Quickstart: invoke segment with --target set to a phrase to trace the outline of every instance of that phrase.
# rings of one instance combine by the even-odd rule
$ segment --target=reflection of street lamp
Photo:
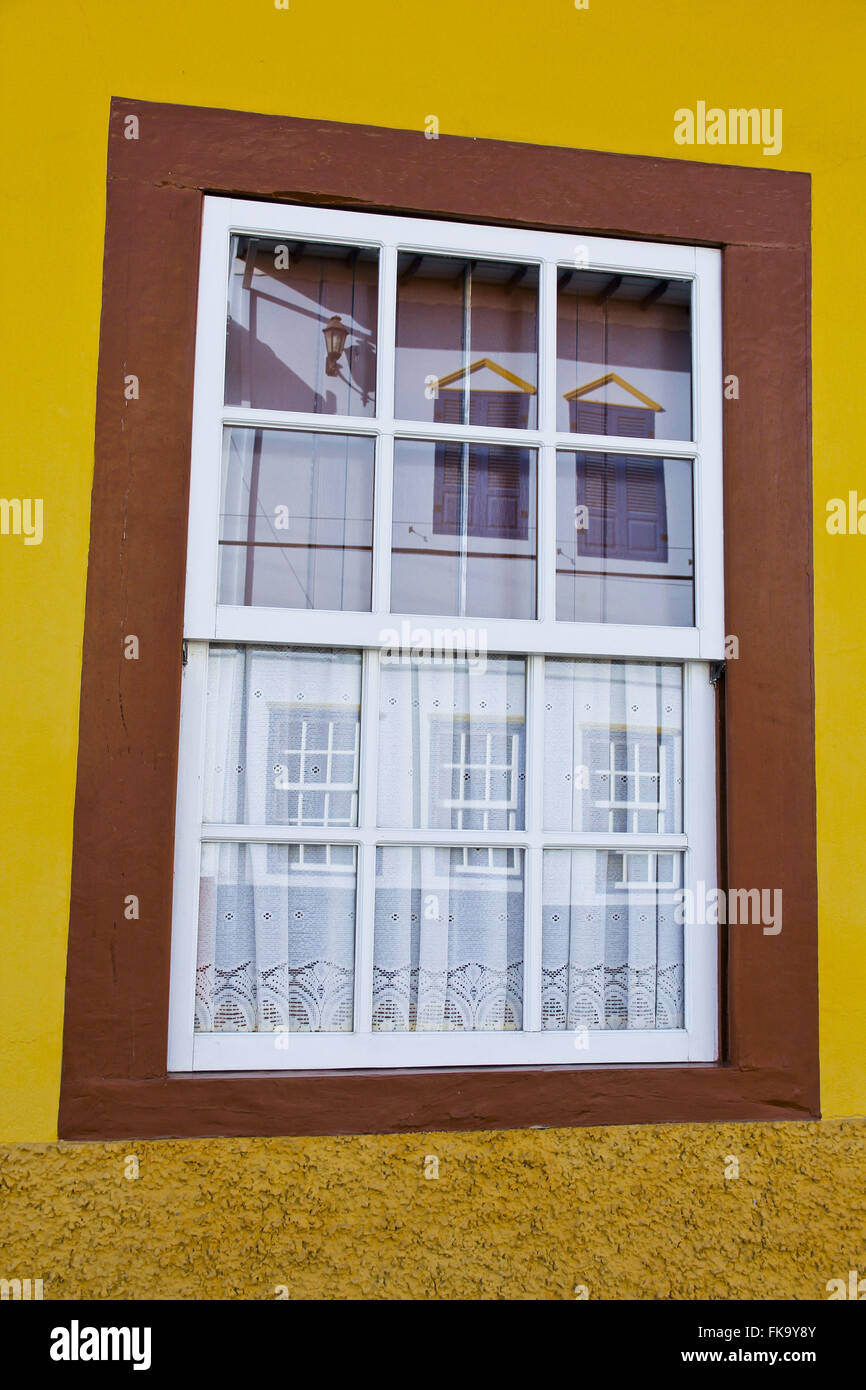
[[[327,356],[325,368],[326,376],[338,376],[338,363],[350,330],[343,323],[340,315],[333,315],[322,330],[325,338]]]

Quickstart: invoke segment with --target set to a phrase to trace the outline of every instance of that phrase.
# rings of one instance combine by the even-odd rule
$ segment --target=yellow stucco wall
[[[242,1289],[253,1297],[282,1281],[308,1293],[414,1291],[495,1295],[513,1287],[556,1298],[583,1281],[614,1297],[675,1287],[683,1296],[744,1289],[743,1258],[752,1259],[754,1292],[805,1297],[854,1257],[843,1220],[846,1172],[865,1169],[861,1128],[834,1125],[653,1128],[406,1139],[141,1145],[142,1177],[124,1181],[119,1148],[55,1146],[100,298],[107,121],[111,95],[421,129],[436,114],[442,132],[809,171],[814,197],[814,413],[816,677],[819,857],[822,1109],[827,1117],[866,1115],[866,934],[862,928],[866,857],[866,649],[863,614],[866,537],[827,535],[825,501],[866,485],[860,438],[866,343],[859,329],[866,222],[862,80],[866,19],[862,0],[733,0],[709,7],[690,0],[593,0],[581,11],[571,1],[451,0],[414,8],[393,0],[292,0],[284,11],[269,0],[147,0],[133,6],[95,0],[60,7],[5,0],[0,11],[0,139],[5,207],[2,288],[0,495],[44,498],[45,536],[39,547],[0,535],[0,724],[6,737],[0,762],[2,979],[0,1022],[0,1141],[38,1145],[4,1149],[16,1261],[35,1259],[58,1290],[130,1291],[123,1251],[149,1230],[176,1252],[167,1265],[156,1248],[135,1292]],[[716,106],[782,108],[783,151],[769,160],[758,147],[675,146],[673,112],[700,100]],[[87,1275],[67,1252],[48,1267],[47,1230],[84,1224],[105,1233],[104,1259]],[[224,1253],[255,1248],[256,1218],[281,1231],[264,1263]],[[685,1245],[659,1245],[661,1228],[645,1211],[650,1187]],[[385,1192],[404,1194],[411,1251],[400,1247]],[[804,1220],[821,1235],[811,1266],[796,1263],[797,1231]],[[445,1177],[425,1183],[417,1169],[424,1152],[446,1154]],[[195,1255],[185,1251],[214,1195],[220,1208]],[[720,1180],[721,1156],[748,1153],[739,1183]],[[280,1225],[288,1203],[265,1182],[266,1171],[296,1207],[291,1231]],[[594,1229],[585,1224],[586,1197],[601,1205]],[[49,1216],[28,1236],[34,1201]],[[697,1249],[707,1252],[700,1276],[687,1260]]]
[[[290,1299],[768,1299],[827,1300],[827,1281],[866,1271],[866,1199],[863,1180],[864,1121],[827,1121],[817,1124],[705,1125],[318,1139],[223,1140],[122,1144],[15,1146],[0,1158],[0,1196],[4,1210],[3,1278],[43,1278],[45,1298],[274,1299],[279,1285]]]

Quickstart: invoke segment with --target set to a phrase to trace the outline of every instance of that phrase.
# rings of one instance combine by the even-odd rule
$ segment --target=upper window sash
[[[538,608],[535,620],[467,618],[460,621],[485,627],[490,650],[718,659],[724,655],[722,540],[722,468],[721,259],[719,251],[691,246],[631,241],[206,197],[203,213],[196,350],[185,637],[249,641],[324,641],[351,646],[379,645],[381,630],[404,622],[429,628],[432,616],[390,613],[390,555],[394,440],[448,439],[517,445],[535,451],[538,463]],[[245,607],[217,603],[218,544],[224,428],[229,425],[363,435],[376,443],[372,611],[367,613]],[[224,403],[227,292],[231,236],[236,233],[268,238],[307,239],[378,250],[379,270],[375,415],[335,415],[254,409]],[[415,421],[394,417],[397,257],[403,251],[538,265],[538,428],[528,429]],[[694,627],[654,627],[632,624],[557,621],[555,617],[556,559],[556,450],[613,455],[632,454],[692,460],[694,497]],[[691,282],[692,402],[693,439],[669,440],[557,431],[557,280],[570,267]]]

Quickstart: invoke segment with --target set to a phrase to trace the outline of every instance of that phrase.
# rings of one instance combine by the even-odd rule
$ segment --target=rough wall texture
[[[0,1278],[44,1278],[44,1298],[274,1299],[283,1285],[292,1299],[727,1299],[827,1299],[827,1280],[866,1269],[866,1120],[795,1124],[667,1126],[325,1139],[170,1141],[129,1144],[38,1144],[0,1148],[0,1194],[4,1234]]]
[[[863,778],[866,771],[866,645],[861,641],[865,538],[827,533],[826,502],[863,486],[861,434],[866,338],[852,330],[852,274],[864,247],[862,61],[866,16],[862,0],[817,7],[802,0],[735,1],[724,13],[688,0],[623,0],[582,10],[551,0],[531,29],[521,0],[471,8],[460,0],[440,0],[433,24],[427,11],[377,3],[244,7],[221,0],[151,0],[141,7],[86,0],[68,7],[0,5],[3,51],[13,55],[0,86],[0,128],[9,222],[42,228],[35,274],[14,254],[0,262],[9,331],[0,336],[1,376],[11,404],[2,414],[3,496],[44,498],[45,542],[32,548],[3,536],[0,617],[9,676],[0,689],[0,718],[11,754],[0,760],[4,981],[0,1049],[0,1137],[51,1142],[56,1134],[84,594],[87,558],[104,220],[106,129],[111,95],[423,130],[431,111],[447,133],[811,172],[814,193],[815,651],[821,921],[822,1111],[837,1116],[866,1112]],[[864,1123],[835,1121],[816,1124],[689,1126],[300,1140],[178,1142],[77,1146],[47,1142],[0,1149],[0,1278],[44,1278],[46,1297],[272,1298],[279,1283],[295,1298],[568,1298],[583,1283],[593,1298],[826,1298],[826,1280],[866,1268]],[[674,142],[674,112],[703,98],[722,107],[784,108],[784,151],[770,160],[759,145],[681,147]],[[672,37],[646,61],[648,23],[659,13]],[[439,1178],[424,1179],[425,1154],[439,1157]],[[609,52],[616,51],[620,78],[612,101]],[[726,1155],[739,1157],[740,1178],[725,1180]],[[323,79],[323,34],[337,82]],[[139,1157],[139,1178],[124,1178],[126,1155]]]
[[[544,0],[532,24],[524,0],[469,6],[462,0],[439,0],[433,22],[426,8],[339,0],[279,9],[267,0],[242,8],[228,0],[152,0],[136,6],[93,0],[51,7],[19,2],[0,4],[0,49],[11,56],[0,84],[0,134],[8,224],[45,229],[43,253],[51,273],[25,273],[15,254],[0,260],[5,333],[0,333],[0,383],[10,402],[0,416],[3,497],[44,499],[45,541],[29,548],[15,535],[0,536],[0,644],[13,655],[0,688],[0,721],[11,753],[0,760],[0,913],[8,924],[0,965],[7,972],[0,1029],[0,1136],[5,1142],[56,1138],[84,604],[94,440],[94,410],[104,238],[106,135],[111,96],[417,129],[422,160],[435,146],[419,136],[433,112],[443,133],[810,172],[813,184],[815,603],[822,1111],[837,1116],[866,1113],[866,933],[862,930],[866,855],[862,790],[866,773],[866,647],[861,639],[866,537],[827,533],[826,502],[863,488],[862,427],[866,337],[852,328],[866,222],[863,188],[862,55],[866,38],[866,7],[858,0],[816,6],[804,0],[734,0],[723,11],[689,0],[593,2],[583,11],[564,0]],[[780,155],[768,157],[760,144],[682,146],[675,142],[675,113],[700,99],[724,109],[757,107],[784,111],[784,143]],[[656,16],[663,17],[666,41],[646,47]],[[618,55],[614,100],[609,53]]]

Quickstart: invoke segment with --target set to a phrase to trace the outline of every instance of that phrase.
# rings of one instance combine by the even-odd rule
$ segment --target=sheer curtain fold
[[[481,662],[430,657],[383,664],[380,682],[380,751],[378,824],[393,829],[448,829],[466,833],[467,847],[385,847],[378,852],[374,954],[374,1028],[404,1031],[519,1029],[522,1020],[523,872],[521,850],[471,848],[471,832],[515,831],[523,827],[525,772],[524,762],[525,662],[497,656]]]
[[[200,888],[197,1028],[209,1031],[351,1031],[354,963],[356,854],[354,846],[334,844],[218,843],[205,839]],[[351,825],[357,818],[357,735],[360,699],[360,659],[356,654],[247,648],[212,648],[209,659],[203,796],[205,824]]]
[[[486,864],[474,883],[464,862],[462,849],[387,847],[379,850],[374,948],[373,1025],[375,1031],[509,1030],[522,1026],[523,923],[522,854],[510,851],[512,865],[504,871]]]
[[[198,949],[197,1028],[205,1030],[350,1031],[353,1021],[357,849],[353,844],[310,843],[218,842],[208,838],[208,825],[292,826],[347,829],[358,824],[361,659],[358,653],[266,648],[213,647],[209,659],[203,780],[203,834]],[[430,832],[430,845],[383,844],[376,851],[372,1000],[373,1031],[509,1030],[523,1027],[524,850],[514,845],[477,846],[472,837],[519,834],[525,826],[525,661],[499,656],[483,660],[384,659],[379,672],[377,823],[392,838],[412,829]],[[543,850],[542,1029],[649,1029],[683,1027],[683,929],[675,920],[676,893],[682,881],[682,853],[642,847],[640,837],[682,831],[682,675],[675,664],[548,659],[545,672],[544,825],[546,831],[622,833],[635,836],[635,849],[553,848]],[[439,831],[460,834],[459,847],[434,843]]]
[[[681,856],[636,850],[547,850],[544,855],[543,964],[542,1026],[547,1029],[598,1028],[675,1028],[683,1026],[683,930],[674,917],[682,870]],[[682,673],[676,664],[553,660],[546,663],[545,695],[547,720],[544,821],[545,829],[643,835],[682,831]]]
[[[590,849],[545,852],[542,970],[542,1027],[546,1029],[675,1028],[683,1027],[683,929],[675,921],[676,897],[667,877],[659,887],[654,862],[663,858],[674,862],[673,874],[680,874],[680,855],[640,856],[650,861],[648,880],[643,887],[626,887],[622,878],[624,854]]]

